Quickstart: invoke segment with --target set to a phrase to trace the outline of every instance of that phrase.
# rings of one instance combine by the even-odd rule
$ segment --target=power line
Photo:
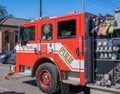
[[[95,1],[91,0],[91,1],[88,0],[88,2],[93,3],[96,5],[99,5],[97,6],[104,7],[100,9],[104,10],[108,9],[107,10],[110,11],[109,9],[112,9],[116,7],[112,6],[114,7],[110,6],[104,2],[102,2],[98,0],[99,1]]]
[[[105,2],[102,2],[98,0],[99,1],[93,1],[95,2],[99,5],[105,8],[109,8],[107,9],[113,8],[107,5],[105,5]]]
[[[107,6],[108,8],[112,8],[116,6],[115,3],[110,2],[110,0],[109,1],[105,1],[99,0],[97,1],[103,5]],[[109,5],[108,6],[108,4],[109,4]]]
[[[105,1],[110,3],[111,5],[115,5],[115,7],[118,3],[116,2],[120,0],[105,0]],[[102,1],[103,0],[101,0],[101,1]],[[119,5],[120,5],[120,4],[119,3]]]
[[[86,0],[86,6],[89,5],[89,7],[88,8],[86,7],[86,10],[88,10],[89,12],[91,12],[91,13],[101,13],[102,12],[102,13],[111,13],[111,10],[110,10],[112,7],[110,8],[105,6],[105,5],[98,3],[98,1],[93,1],[93,0],[90,1],[90,0]],[[90,5],[92,5],[91,7],[91,11],[90,11]],[[94,4],[94,7],[93,7]],[[88,9],[89,8],[89,9]],[[98,11],[99,10],[99,11]]]

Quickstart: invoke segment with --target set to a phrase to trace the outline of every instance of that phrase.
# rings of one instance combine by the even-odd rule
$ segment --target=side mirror
[[[20,40],[19,39],[18,44],[22,44],[22,40]]]
[[[25,41],[20,39],[18,42],[18,44],[21,44],[22,46],[26,45],[28,41]]]
[[[26,45],[28,41],[26,40],[27,41],[22,41],[21,45],[24,46]]]

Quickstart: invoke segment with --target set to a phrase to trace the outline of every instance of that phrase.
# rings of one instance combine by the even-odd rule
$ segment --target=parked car
[[[9,59],[9,63],[11,64],[15,64],[16,58],[16,51],[14,50]]]
[[[11,57],[12,56],[17,53],[15,52],[17,51],[13,50],[5,54],[0,55],[0,62],[4,63],[2,64],[7,64],[11,62],[9,62]]]

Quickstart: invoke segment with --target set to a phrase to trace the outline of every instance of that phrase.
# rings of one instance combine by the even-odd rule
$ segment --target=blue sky
[[[5,7],[6,5],[6,8],[9,14],[15,15],[13,16],[19,18],[31,19],[35,19],[39,17],[39,1],[41,0],[0,0],[0,4],[4,5]],[[65,15],[65,14],[73,11],[80,12],[82,10],[81,7],[82,0],[44,0],[42,1],[43,5],[43,16],[56,16]],[[85,11],[95,14],[100,14],[98,13],[104,14],[108,13],[114,15],[114,11],[118,5],[119,7],[120,5],[120,0],[85,0]]]

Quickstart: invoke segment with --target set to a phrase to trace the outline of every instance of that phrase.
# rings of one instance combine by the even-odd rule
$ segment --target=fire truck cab
[[[109,20],[104,17],[100,17],[93,15],[89,13],[82,12],[80,13],[68,14],[64,16],[47,18],[49,17],[42,18],[37,20],[22,24],[20,31],[20,38],[21,42],[19,42],[16,46],[16,73],[24,71],[26,67],[31,67],[32,69],[31,73],[32,73],[33,78],[35,75],[36,79],[36,82],[39,89],[46,93],[53,93],[59,90],[61,86],[61,83],[66,84],[85,86],[87,86],[87,84],[94,84],[100,81],[101,81],[104,76],[104,74],[109,73],[110,70],[114,69],[117,63],[115,62],[119,62],[119,52],[120,38],[120,34],[118,28],[116,32],[117,32],[115,36],[112,35],[114,35],[113,28],[112,30],[113,25],[111,24],[114,19],[113,17],[109,17]],[[102,26],[104,22],[106,23],[110,23],[108,27],[104,26],[103,26],[105,30],[103,30]],[[113,52],[114,47],[118,47],[119,48],[114,51]],[[108,34],[108,30],[111,30],[111,33]]]

